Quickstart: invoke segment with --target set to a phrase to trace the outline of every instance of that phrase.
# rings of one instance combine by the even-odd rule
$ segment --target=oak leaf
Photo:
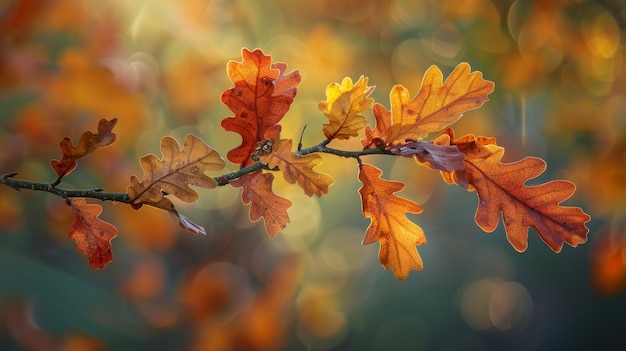
[[[65,201],[72,209],[75,214],[75,218],[68,231],[68,236],[76,241],[76,245],[80,252],[88,255],[90,267],[101,269],[112,260],[111,240],[117,236],[118,232],[115,226],[98,218],[102,211],[102,207],[97,204],[87,204],[84,198],[72,198]]]
[[[286,181],[292,184],[297,182],[304,190],[306,195],[311,196],[314,194],[320,197],[328,192],[328,187],[334,182],[333,178],[325,174],[318,173],[312,169],[322,162],[322,157],[316,154],[312,154],[305,156],[298,156],[291,151],[292,143],[292,139],[279,139],[272,147],[272,151],[259,157],[260,161],[267,164],[269,168],[273,168],[278,167],[282,173]]]
[[[419,205],[402,197],[398,197],[394,193],[403,189],[404,185],[398,182],[381,179],[382,171],[373,165],[361,164],[359,176],[362,186],[359,190],[362,200],[362,208],[364,216],[371,218],[371,223],[367,230],[363,243],[365,245],[379,240],[380,244],[379,257],[380,262],[386,269],[391,268],[397,278],[401,280],[407,277],[410,270],[421,270],[423,266],[421,258],[415,246],[424,244],[426,240],[422,229],[406,217],[405,212],[421,213],[422,209]]]
[[[51,160],[50,165],[56,173],[59,180],[72,171],[77,165],[76,160],[89,154],[98,149],[112,144],[116,139],[116,134],[111,132],[113,128],[117,123],[117,118],[109,120],[103,118],[99,121],[97,134],[87,131],[83,133],[76,146],[73,146],[71,139],[66,137],[60,141],[60,148],[62,152],[62,157],[58,160]]]
[[[484,102],[488,101],[488,95],[494,90],[494,83],[483,79],[480,71],[470,72],[470,66],[466,63],[460,63],[443,83],[443,73],[434,65],[429,68],[425,74],[420,91],[411,99],[408,89],[400,85],[394,86],[390,93],[391,111],[381,107],[377,107],[373,110],[377,123],[375,130],[370,127],[366,130],[366,139],[362,141],[363,147],[371,147],[377,143],[376,138],[390,146],[423,139],[430,133],[440,131],[458,120],[464,112],[480,107]]]
[[[146,155],[139,160],[144,172],[143,180],[139,181],[133,174],[127,190],[132,204],[158,204],[163,197],[164,193],[173,195],[185,202],[192,202],[198,199],[198,193],[189,186],[193,185],[209,189],[217,186],[217,182],[204,173],[208,171],[217,171],[223,169],[225,162],[215,150],[208,146],[199,138],[189,133],[185,139],[182,151],[175,139],[167,136],[162,138],[161,145],[162,159],[158,159],[154,154]]]
[[[206,232],[205,228],[193,222],[187,217],[179,213],[170,199],[163,197],[157,202],[143,202],[139,204],[130,205],[137,210],[143,205],[147,205],[167,211],[170,215],[174,221],[178,223],[180,227],[195,235],[201,234],[206,236]]]
[[[258,171],[253,173],[247,174],[229,183],[235,187],[243,187],[242,200],[244,204],[251,204],[249,215],[250,220],[254,222],[263,217],[265,224],[266,231],[271,238],[284,229],[286,225],[290,222],[287,210],[293,205],[290,201],[275,194],[272,190],[272,184],[274,177],[272,173],[264,173]]]
[[[391,148],[390,151],[394,154],[406,157],[415,157],[418,162],[424,164],[433,169],[449,172],[457,170],[462,170],[464,167],[464,159],[465,155],[457,149],[457,147],[453,145],[452,146],[440,145],[425,141],[415,141],[404,144],[400,144]]]
[[[560,179],[537,185],[524,185],[527,181],[540,175],[546,170],[546,162],[540,158],[530,157],[511,163],[501,163],[505,149],[495,144],[495,138],[477,138],[470,134],[455,141],[453,131],[449,129],[434,140],[438,143],[454,145],[465,154],[465,166],[464,170],[444,174],[444,179],[470,190],[476,190],[479,200],[478,208],[475,215],[475,222],[486,232],[492,232],[498,225],[500,211],[508,240],[519,253],[525,251],[528,245],[528,228],[533,227],[545,243],[555,252],[560,252],[565,242],[574,247],[587,241],[588,228],[584,225],[591,218],[578,207],[564,207],[559,204],[572,196],[577,187],[571,182]]]
[[[344,78],[340,85],[336,83],[330,84],[326,90],[327,100],[319,103],[318,107],[328,119],[329,123],[323,125],[323,132],[327,140],[338,139],[349,139],[350,137],[357,136],[359,131],[368,124],[365,117],[360,113],[370,108],[374,100],[368,97],[374,89],[374,86],[367,86],[368,79],[362,75],[357,82],[353,84],[352,80],[348,77]]]
[[[365,128],[365,139],[360,140],[364,149],[379,147],[385,145],[385,138],[387,131],[392,123],[391,118],[391,112],[388,110],[380,103],[375,103],[372,107],[372,112],[375,118],[375,129],[368,125]]]
[[[242,62],[229,61],[227,68],[228,75],[235,86],[222,94],[221,101],[236,115],[222,119],[221,125],[227,131],[232,131],[240,134],[242,138],[241,144],[227,153],[227,159],[232,162],[244,166],[250,165],[254,161],[249,157],[254,152],[257,142],[261,142],[268,128],[274,126],[281,120],[288,110],[296,94],[301,78],[297,70],[285,74],[286,65],[282,63],[271,63],[271,56],[264,55],[262,51],[258,49],[251,52],[246,49],[242,49]]]

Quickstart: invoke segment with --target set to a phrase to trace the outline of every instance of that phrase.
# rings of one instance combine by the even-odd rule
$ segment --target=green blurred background
[[[546,159],[548,171],[534,182],[561,179],[574,180],[579,189],[566,205],[581,206],[592,218],[588,243],[554,254],[531,229],[528,250],[521,255],[510,246],[501,227],[487,236],[473,223],[477,195],[443,183],[440,175],[403,158],[373,157],[366,159],[384,170],[384,178],[403,181],[407,186],[401,195],[422,204],[424,213],[409,217],[424,229],[428,242],[419,248],[425,267],[401,282],[377,263],[378,244],[360,246],[368,221],[361,216],[356,162],[327,155],[318,169],[336,178],[327,196],[312,199],[277,176],[276,192],[292,200],[291,224],[275,238],[268,238],[261,222],[250,223],[238,189],[230,187],[201,191],[198,204],[177,204],[180,211],[207,228],[207,238],[184,233],[165,213],[144,207],[137,213],[127,206],[105,203],[102,218],[117,225],[120,236],[113,240],[114,261],[102,270],[92,270],[66,233],[73,217],[63,200],[49,194],[0,187],[0,350],[275,350],[523,350],[624,349],[626,326],[626,3],[622,1],[373,0],[255,1],[197,0],[182,1],[0,0],[0,173],[18,172],[21,179],[53,181],[49,160],[59,156],[58,142],[66,135],[76,140],[84,130],[95,130],[99,118],[119,118],[116,143],[85,158],[61,186],[124,191],[131,174],[141,174],[138,158],[147,153],[159,154],[159,138],[168,134],[180,141],[190,132],[200,136],[223,155],[239,143],[239,136],[224,131],[218,123],[231,113],[220,102],[220,93],[231,86],[225,70],[228,60],[240,60],[241,48],[259,48],[303,75],[296,99],[283,122],[283,137],[298,139],[305,124],[304,147],[321,142],[324,117],[317,108],[329,83],[365,75],[376,89],[371,96],[388,107],[388,91],[398,83],[417,93],[425,69],[435,63],[446,75],[463,60],[497,85],[484,107],[468,113],[454,125],[456,133],[494,136],[506,149],[505,162],[532,155]],[[333,144],[336,148],[359,149],[359,140]]]

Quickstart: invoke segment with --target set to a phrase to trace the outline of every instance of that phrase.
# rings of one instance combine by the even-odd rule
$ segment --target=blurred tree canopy
[[[416,92],[426,69],[436,63],[446,75],[460,62],[467,61],[497,86],[483,108],[468,113],[456,124],[457,133],[495,136],[513,161],[529,154],[544,158],[550,166],[544,177],[570,179],[579,187],[569,204],[583,207],[592,217],[588,242],[574,249],[566,247],[558,256],[544,246],[531,229],[528,251],[520,255],[509,246],[501,226],[489,236],[472,224],[476,199],[461,189],[442,186],[439,174],[410,164],[381,160],[386,175],[408,185],[401,194],[429,207],[417,220],[430,235],[428,244],[419,249],[427,267],[400,283],[378,265],[375,246],[360,246],[367,221],[360,212],[354,163],[326,156],[320,169],[331,170],[336,181],[325,198],[310,198],[283,182],[275,190],[292,200],[291,224],[275,238],[267,238],[260,223],[249,223],[238,189],[224,187],[201,193],[201,202],[183,207],[207,229],[207,237],[190,236],[157,210],[144,208],[138,213],[127,207],[104,202],[106,220],[116,224],[120,234],[114,243],[117,258],[102,271],[92,271],[65,234],[73,215],[62,199],[43,193],[0,188],[0,348],[44,350],[120,350],[141,348],[187,350],[388,350],[578,349],[622,345],[626,320],[626,6],[620,1],[389,0],[239,1],[4,0],[0,5],[0,173],[18,172],[23,179],[55,180],[48,160],[58,157],[58,140],[90,130],[100,118],[118,118],[116,143],[85,159],[63,186],[124,191],[130,175],[142,172],[136,160],[146,153],[157,153],[160,138],[168,134],[180,141],[189,131],[201,136],[223,153],[239,144],[238,138],[220,128],[219,121],[230,114],[218,97],[230,84],[225,70],[227,61],[239,58],[242,47],[259,48],[303,74],[298,96],[284,120],[282,135],[297,140],[304,126],[303,145],[314,145],[324,138],[319,127],[326,120],[317,108],[329,83],[366,75],[377,88],[371,96],[384,104],[390,87],[399,83]]]

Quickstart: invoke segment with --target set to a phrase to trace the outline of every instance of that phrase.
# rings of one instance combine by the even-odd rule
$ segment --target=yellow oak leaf
[[[330,84],[326,90],[327,100],[319,103],[318,107],[328,119],[329,123],[323,125],[323,132],[328,140],[337,139],[349,139],[350,137],[357,136],[359,131],[367,124],[366,118],[360,113],[369,109],[373,103],[373,99],[368,97],[374,89],[374,86],[367,86],[368,79],[362,75],[357,82],[353,84],[352,80],[348,77],[343,79],[341,85],[334,83]]]

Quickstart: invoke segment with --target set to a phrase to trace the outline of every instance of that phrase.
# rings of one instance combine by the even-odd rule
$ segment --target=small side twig
[[[305,124],[302,130],[299,141],[298,145],[297,150],[300,151],[302,147],[302,141],[304,133],[306,129],[307,125]]]

